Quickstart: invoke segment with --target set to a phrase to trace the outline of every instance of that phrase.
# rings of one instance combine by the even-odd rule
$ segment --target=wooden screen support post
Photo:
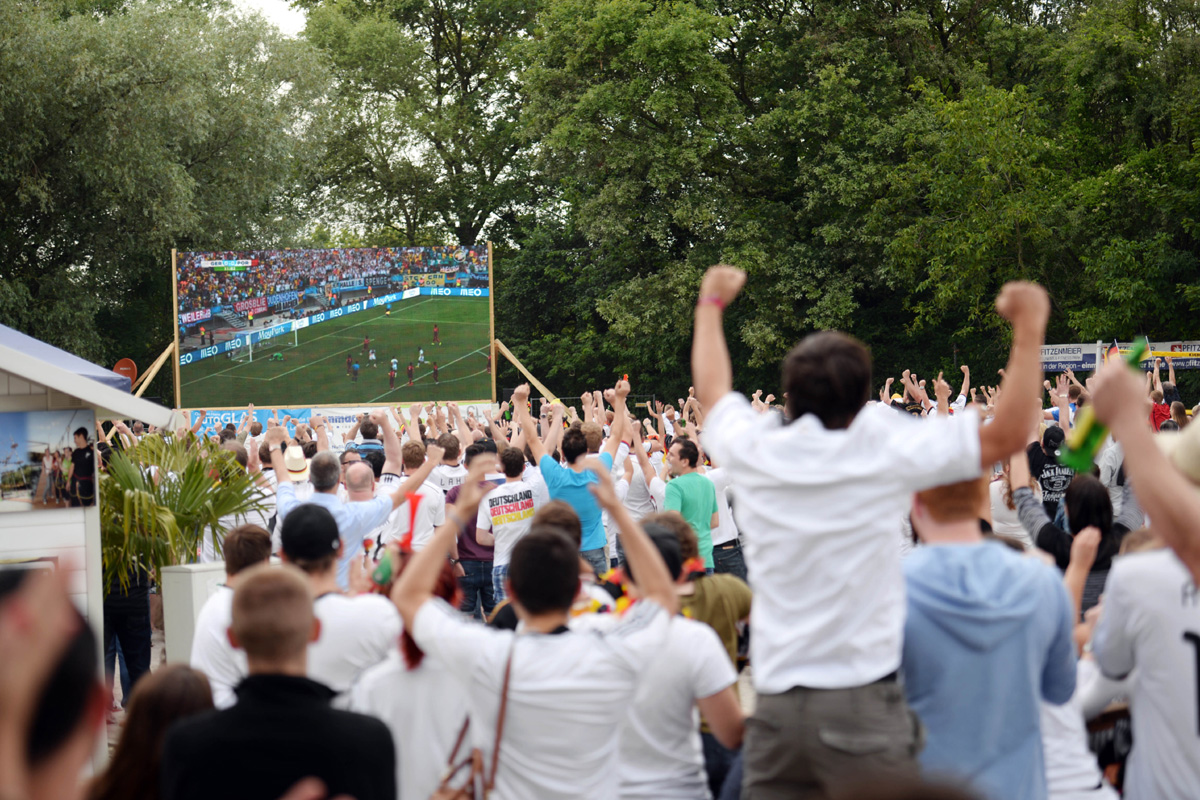
[[[164,351],[155,360],[147,371],[138,376],[131,386],[134,396],[141,397],[144,393],[155,375],[159,372],[166,361],[175,351],[175,344],[173,340]],[[117,432],[115,426],[109,429],[105,437],[106,441],[111,441]]]
[[[138,378],[138,387],[134,394],[139,397],[143,395],[152,380],[162,368],[166,362],[176,351],[176,342],[172,341],[146,372]]]
[[[534,387],[540,392],[542,396],[547,398],[554,402],[561,402],[558,397],[548,389],[535,377],[526,368],[499,339],[493,340],[495,347],[530,383]]]

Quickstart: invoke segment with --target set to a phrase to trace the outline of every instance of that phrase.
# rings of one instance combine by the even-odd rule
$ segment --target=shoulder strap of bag
[[[495,740],[492,759],[485,787],[485,792],[491,790],[494,786],[503,731],[505,725],[510,677],[514,651],[518,636],[514,635],[508,656],[506,664],[502,686],[501,698],[497,720]]]

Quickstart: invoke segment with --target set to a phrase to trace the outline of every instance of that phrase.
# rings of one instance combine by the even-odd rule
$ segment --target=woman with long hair
[[[1021,524],[1013,494],[1016,487],[1011,478],[1010,460],[1004,460],[1002,473],[991,483],[989,489],[992,520],[992,530],[994,534],[1009,536],[1018,540],[1027,548],[1033,547],[1032,538]],[[1031,477],[1024,485],[1033,492],[1038,502],[1041,502],[1041,491],[1039,483]],[[1013,457],[1020,458],[1028,458],[1022,453]]]
[[[351,690],[350,710],[374,716],[383,721],[391,731],[396,751],[397,797],[429,798],[438,787],[454,746],[467,718],[467,692],[446,667],[424,653],[417,645],[408,631],[403,630],[398,648],[383,662],[365,671]],[[451,563],[445,561],[433,594],[448,604],[450,609],[458,609],[461,593]],[[389,550],[384,556],[399,564],[392,580],[404,571],[412,555]],[[471,751],[467,743],[457,756],[461,759]],[[391,587],[382,587],[386,597]]]
[[[1082,612],[1097,604],[1102,593],[1113,558],[1118,554],[1122,538],[1130,531],[1142,527],[1143,515],[1129,482],[1124,484],[1120,516],[1114,517],[1113,506],[1108,490],[1099,479],[1089,474],[1076,475],[1067,488],[1065,495],[1067,531],[1054,524],[1026,484],[1030,475],[1027,461],[1018,454],[1010,460],[1011,481],[1016,488],[1013,493],[1021,523],[1037,547],[1053,556],[1060,570],[1065,570],[1070,561],[1070,553],[1074,536],[1085,528],[1094,527],[1100,531],[1101,539],[1095,560],[1087,578],[1083,595]]]
[[[168,727],[179,720],[214,708],[208,679],[200,671],[176,663],[147,674],[136,684],[127,707],[125,724],[118,744],[106,770],[91,783],[86,800],[156,800],[161,796],[159,775],[163,744]]]

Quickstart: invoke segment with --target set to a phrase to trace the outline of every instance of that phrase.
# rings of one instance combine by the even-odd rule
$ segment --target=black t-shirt
[[[94,480],[95,473],[94,456],[92,448],[90,447],[75,449],[72,453],[71,458],[73,466],[72,476],[77,479],[81,479]]]
[[[1038,442],[1032,442],[1028,447],[1027,452],[1031,476],[1038,481],[1041,489],[1043,505],[1051,519],[1055,517],[1059,503],[1062,499],[1075,474],[1074,470],[1059,463],[1054,458],[1047,456]]]

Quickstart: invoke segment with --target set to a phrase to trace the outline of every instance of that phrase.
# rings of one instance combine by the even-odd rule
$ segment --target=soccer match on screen
[[[389,403],[491,397],[489,268],[487,247],[433,247],[279,250],[177,254],[176,261],[181,402],[184,407],[204,408],[293,403],[299,393],[311,404]]]

